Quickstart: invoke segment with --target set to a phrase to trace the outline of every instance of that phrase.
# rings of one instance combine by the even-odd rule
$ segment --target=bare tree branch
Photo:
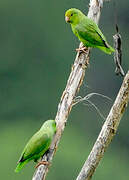
[[[68,79],[67,84],[60,101],[58,108],[57,114],[55,119],[57,124],[57,132],[55,136],[51,145],[49,153],[45,154],[42,159],[42,160],[46,160],[50,162],[52,162],[53,157],[60,140],[62,133],[63,133],[68,116],[72,108],[74,98],[77,93],[78,92],[81,85],[82,84],[85,73],[85,71],[87,67],[87,63],[89,59],[89,57],[90,49],[88,49],[86,53],[80,53],[78,52],[74,63],[72,67],[72,70]],[[100,10],[103,4],[103,0],[101,0],[101,5],[99,0],[90,0],[89,8],[88,17],[92,19],[97,23],[98,23],[100,15]],[[45,180],[46,175],[48,171],[48,166],[44,165],[40,165],[36,170],[33,176],[32,180]]]
[[[119,74],[122,76],[125,76],[125,74],[121,66],[122,62],[122,46],[121,48],[122,44],[122,41],[121,36],[118,30],[118,26],[116,23],[116,29],[117,33],[113,36],[114,42],[115,53],[114,54],[114,61],[116,65],[116,70],[115,71],[116,75],[120,75]]]
[[[122,116],[128,103],[129,99],[129,70],[123,81],[123,83],[121,87],[114,103],[106,120],[98,137],[83,167],[81,171],[76,180],[90,180],[94,173],[100,161],[104,155],[104,153],[111,142],[117,130]]]

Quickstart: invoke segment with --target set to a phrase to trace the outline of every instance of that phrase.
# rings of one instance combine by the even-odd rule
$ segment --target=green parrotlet
[[[105,37],[101,31],[98,26],[93,20],[89,18],[85,15],[79,10],[75,8],[70,8],[72,9],[67,10],[65,14],[65,18],[66,22],[70,23],[72,28],[73,33],[74,33],[83,44],[84,46],[89,47],[98,48],[108,54],[110,54],[115,51],[107,42],[107,41]]]
[[[47,120],[42,126],[39,130],[39,131],[34,134],[28,142],[25,147],[18,162],[17,166],[15,170],[15,172],[19,172],[23,167],[26,164],[30,161],[33,160],[36,162],[37,162],[37,160],[41,158],[41,157],[49,148],[52,141],[53,137],[56,132],[56,124],[55,120]]]

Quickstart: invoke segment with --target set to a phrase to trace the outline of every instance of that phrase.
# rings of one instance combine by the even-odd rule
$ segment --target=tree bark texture
[[[81,171],[78,176],[76,180],[90,180],[94,173],[100,161],[104,155],[104,153],[111,142],[117,130],[122,116],[127,106],[129,99],[129,70],[123,81],[123,83],[121,87],[114,103],[106,120],[98,137],[88,157],[88,158],[84,164]]]

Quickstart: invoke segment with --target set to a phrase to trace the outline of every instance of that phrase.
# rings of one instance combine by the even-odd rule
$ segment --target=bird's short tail
[[[110,46],[108,47],[98,46],[96,47],[108,54],[112,54],[110,53],[115,52],[115,49]]]
[[[18,164],[15,170],[15,172],[19,172],[28,161],[23,161],[25,162],[18,162]]]

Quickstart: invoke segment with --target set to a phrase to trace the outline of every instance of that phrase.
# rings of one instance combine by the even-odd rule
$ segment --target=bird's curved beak
[[[66,22],[70,22],[70,18],[67,16],[65,16],[65,20]]]

